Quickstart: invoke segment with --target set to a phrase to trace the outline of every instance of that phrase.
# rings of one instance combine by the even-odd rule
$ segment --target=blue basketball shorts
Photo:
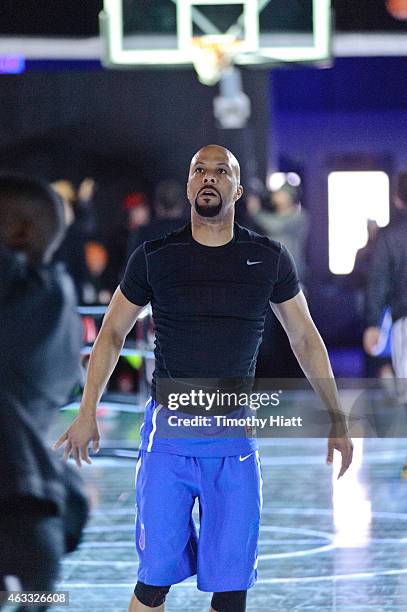
[[[138,580],[148,585],[166,586],[178,583],[196,574],[198,590],[216,592],[249,589],[257,580],[257,550],[262,498],[262,474],[258,451],[243,455],[220,457],[194,457],[140,450],[136,471],[136,545],[139,558]],[[191,512],[196,499],[199,507],[199,534]]]

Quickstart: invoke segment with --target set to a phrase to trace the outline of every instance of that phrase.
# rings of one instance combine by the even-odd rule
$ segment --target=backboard
[[[234,56],[234,64],[239,65],[269,65],[296,62],[318,62],[330,58],[331,20],[331,0],[216,0],[104,0],[104,9],[100,15],[101,31],[106,44],[104,62],[106,66],[150,67],[187,67],[193,65],[194,40],[201,36],[234,36],[238,42],[238,50]]]

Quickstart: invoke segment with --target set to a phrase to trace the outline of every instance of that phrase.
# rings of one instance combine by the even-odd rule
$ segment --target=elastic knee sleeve
[[[245,612],[246,606],[247,591],[245,590],[243,591],[234,591],[214,593],[211,603],[211,607],[218,612]]]
[[[138,581],[134,589],[134,593],[140,603],[144,604],[145,606],[153,608],[158,607],[164,603],[166,595],[170,589],[170,586],[156,586],[148,585]]]

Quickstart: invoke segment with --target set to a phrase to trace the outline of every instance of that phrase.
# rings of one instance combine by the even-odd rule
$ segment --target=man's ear
[[[236,194],[235,201],[239,200],[243,194],[244,190],[242,186],[240,184],[237,189]]]

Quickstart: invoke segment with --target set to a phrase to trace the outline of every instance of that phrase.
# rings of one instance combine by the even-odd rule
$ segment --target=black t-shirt
[[[73,283],[60,265],[33,267],[27,264],[24,257],[13,252],[0,243],[0,379],[0,502],[19,496],[31,496],[60,505],[65,494],[60,475],[62,471],[43,440],[57,407],[66,401],[75,384],[80,380],[80,352],[82,337],[82,328],[76,309],[76,301]]]
[[[130,257],[120,288],[127,299],[140,307],[151,302],[156,331],[156,344],[155,349],[156,367],[153,380],[153,392],[156,378],[242,378],[253,377],[258,349],[261,341],[265,317],[269,302],[280,303],[292,298],[301,290],[293,258],[281,244],[235,224],[233,240],[223,246],[213,247],[202,245],[193,239],[190,223],[184,227],[158,240],[143,243]]]

